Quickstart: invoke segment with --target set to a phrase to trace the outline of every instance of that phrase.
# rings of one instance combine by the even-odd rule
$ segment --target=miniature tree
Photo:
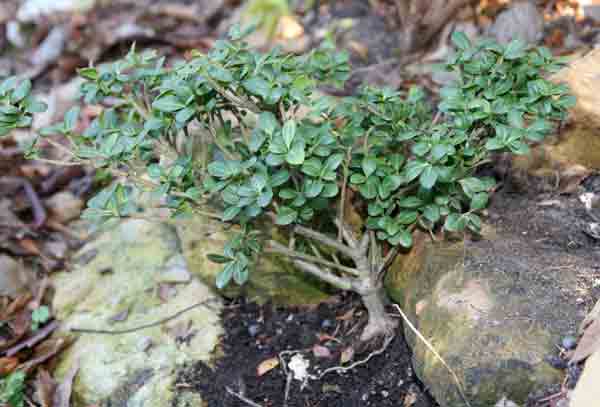
[[[361,337],[365,341],[390,332],[396,324],[384,310],[387,301],[381,280],[399,250],[411,248],[415,228],[431,232],[480,231],[481,219],[477,213],[487,205],[494,179],[477,177],[477,168],[495,152],[528,153],[528,142],[539,142],[574,102],[564,85],[551,83],[542,76],[560,67],[546,48],[530,49],[517,40],[504,47],[486,40],[474,45],[460,32],[452,36],[457,50],[445,67],[458,75],[454,85],[442,89],[435,119],[422,91],[416,87],[407,92],[366,87],[353,97],[337,98],[317,94],[318,85],[343,83],[349,74],[348,57],[325,46],[301,56],[283,54],[276,49],[266,53],[253,52],[243,40],[244,34],[236,27],[230,32],[231,41],[218,41],[207,55],[197,53],[169,68],[154,52],[130,53],[123,59],[107,66],[81,69],[83,102],[108,106],[82,132],[77,125],[77,109],[68,112],[64,122],[44,131],[43,135],[62,133],[70,140],[68,164],[89,164],[126,178],[134,183],[114,183],[91,199],[84,216],[98,220],[139,215],[132,197],[136,189],[152,192],[177,217],[196,211],[240,227],[221,253],[209,255],[211,260],[223,264],[216,286],[245,282],[257,256],[266,252],[288,257],[298,269],[338,288],[359,293],[370,317]],[[264,235],[256,225],[264,221],[275,223],[286,238],[285,243]],[[12,103],[21,98],[10,95],[0,123],[15,115]],[[18,105],[19,113],[33,110]]]

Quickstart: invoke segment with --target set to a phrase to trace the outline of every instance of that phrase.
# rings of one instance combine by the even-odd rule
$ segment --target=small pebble
[[[255,337],[260,331],[261,329],[260,325],[256,324],[251,324],[253,325],[248,326],[248,332],[251,337]]]
[[[553,368],[563,370],[561,369],[566,369],[568,365],[567,361],[557,356],[549,356],[545,358],[545,359],[548,364],[553,367]]]
[[[571,336],[566,336],[561,340],[562,347],[568,350],[574,349],[575,348],[577,344],[577,340],[575,337]]]
[[[383,390],[382,389],[381,394],[384,398],[387,398],[389,396],[389,392],[385,390]]]
[[[322,320],[321,327],[325,329],[333,326],[333,322],[329,319]]]

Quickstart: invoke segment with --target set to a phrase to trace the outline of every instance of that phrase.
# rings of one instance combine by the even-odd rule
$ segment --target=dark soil
[[[354,358],[346,366],[367,357],[371,353],[381,348],[382,343],[372,343],[368,347],[356,345],[355,339],[366,321],[366,314],[360,304],[360,300],[355,295],[341,294],[326,304],[321,304],[317,309],[276,307],[268,304],[264,306],[242,302],[232,304],[224,310],[225,332],[222,344],[223,357],[218,360],[214,369],[202,363],[184,367],[179,374],[176,387],[200,393],[209,407],[246,407],[250,405],[227,392],[227,388],[263,407],[309,407],[396,406],[433,407],[437,405],[425,392],[412,371],[410,350],[401,335],[397,335],[382,354],[374,356],[366,363],[356,367],[343,374],[332,372],[317,380],[310,380],[303,386],[300,380],[291,379],[287,404],[285,398],[287,376],[281,364],[259,377],[256,370],[261,362],[279,355],[283,351],[293,351],[302,354],[310,363],[309,373],[315,376],[327,368],[339,365],[342,352],[350,347],[354,349]],[[285,354],[281,356],[287,366],[293,354]],[[329,356],[314,356],[319,350]]]

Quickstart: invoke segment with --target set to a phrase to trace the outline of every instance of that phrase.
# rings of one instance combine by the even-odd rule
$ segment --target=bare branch
[[[339,218],[334,220],[339,232],[343,237],[346,242],[351,248],[356,249],[358,248],[358,240],[357,240],[347,224],[344,223],[343,218]]]
[[[350,290],[353,288],[353,284],[349,279],[336,276],[330,273],[325,272],[315,265],[302,260],[293,260],[293,264],[297,266],[300,270],[312,275],[340,289],[345,290]]]
[[[270,241],[269,244],[270,247],[265,248],[264,251],[266,253],[271,253],[284,255],[289,257],[295,260],[302,260],[321,265],[347,273],[358,277],[359,273],[356,269],[337,264],[321,258],[292,250],[274,241]]]
[[[350,258],[355,259],[357,255],[356,250],[348,246],[343,244],[332,238],[331,238],[326,235],[306,227],[297,224],[294,228],[295,232],[305,237],[310,238],[333,248],[337,250]]]
[[[345,208],[346,192],[348,180],[349,172],[349,166],[351,159],[351,148],[347,148],[346,155],[344,162],[343,173],[343,179],[341,192],[340,199],[338,217],[339,221],[338,230],[338,241],[342,243],[342,237],[344,230],[344,222]],[[351,244],[353,243],[349,241],[347,243],[351,246],[355,247],[355,244]]]

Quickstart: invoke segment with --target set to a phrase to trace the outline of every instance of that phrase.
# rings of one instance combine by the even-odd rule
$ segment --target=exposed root
[[[362,296],[362,300],[368,312],[368,321],[361,335],[360,340],[366,342],[373,340],[375,338],[385,336],[392,336],[398,325],[398,321],[390,317],[385,310],[385,303],[387,298],[383,289],[379,289],[371,293]]]

